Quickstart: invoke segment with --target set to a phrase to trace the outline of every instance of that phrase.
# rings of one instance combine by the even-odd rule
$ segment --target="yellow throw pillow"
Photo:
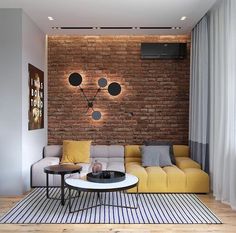
[[[63,153],[61,161],[61,163],[89,163],[90,161],[90,149],[91,141],[80,141],[64,140],[63,143]]]

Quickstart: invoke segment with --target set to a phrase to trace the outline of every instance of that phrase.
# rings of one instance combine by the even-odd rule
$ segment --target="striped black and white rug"
[[[198,223],[215,224],[222,223],[198,198],[193,194],[139,194],[139,207],[136,209],[132,209],[109,206],[101,206],[69,214],[68,199],[63,207],[59,200],[47,199],[45,188],[36,188],[22,200],[18,203],[7,213],[0,219],[0,223],[102,223],[110,224],[114,223],[143,224],[194,224]],[[119,192],[113,192],[111,193],[102,193],[102,197],[104,202],[115,205],[128,205],[132,206],[136,205],[135,194],[127,194]],[[73,209],[81,209],[87,206],[96,205],[98,200],[96,193],[83,193],[82,191],[79,198],[74,198],[72,204]],[[50,188],[50,195],[59,198],[60,196],[60,188]],[[66,198],[68,195],[68,191],[66,188]],[[76,195],[75,190],[73,195]]]

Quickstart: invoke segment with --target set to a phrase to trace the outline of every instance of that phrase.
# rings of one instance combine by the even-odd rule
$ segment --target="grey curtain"
[[[208,18],[206,14],[201,20],[194,28],[191,35],[192,44],[191,51],[191,61],[190,84],[190,96],[189,129],[189,143],[191,154],[192,159],[196,161],[201,164],[203,170],[209,173],[209,95],[210,97],[208,88],[209,88],[208,51]]]

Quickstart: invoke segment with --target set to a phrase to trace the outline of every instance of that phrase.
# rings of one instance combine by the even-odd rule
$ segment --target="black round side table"
[[[64,176],[67,174],[80,173],[80,172],[82,169],[82,167],[78,165],[64,164],[62,165],[52,165],[44,168],[44,172],[46,173],[46,194],[47,198],[51,198],[49,196],[49,188],[48,175],[50,174],[57,175],[61,175],[61,204],[63,205],[65,204],[64,191],[65,182],[64,181]]]

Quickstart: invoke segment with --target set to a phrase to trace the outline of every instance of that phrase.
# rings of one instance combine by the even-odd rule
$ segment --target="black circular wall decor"
[[[72,73],[71,75],[70,73],[69,79],[69,83],[73,86],[79,86],[82,82],[82,76],[78,73]]]
[[[98,81],[98,83],[99,87],[103,88],[107,86],[107,80],[104,78],[100,78]]]
[[[101,118],[101,113],[98,111],[94,111],[92,114],[92,118],[95,120],[100,120]]]
[[[119,83],[115,82],[112,82],[108,87],[108,91],[110,95],[115,96],[119,95],[121,91],[121,87]]]
[[[79,73],[76,72],[72,73],[71,73],[68,79],[71,86],[76,86],[80,87],[78,88],[84,97],[84,98],[87,103],[87,108],[86,113],[91,109],[93,110],[92,115],[91,115],[93,120],[100,120],[102,116],[101,112],[99,111],[94,111],[94,101],[96,100],[97,94],[101,91],[109,90],[108,91],[108,93],[113,96],[116,96],[120,94],[121,92],[121,86],[119,83],[115,82],[110,83],[107,89],[104,87],[106,87],[108,82],[107,81],[106,77],[101,77],[98,81],[98,87],[93,97],[92,98],[88,98],[84,91],[85,90],[95,90],[91,88],[89,88],[85,89],[81,87],[80,86],[82,82],[82,77]]]

